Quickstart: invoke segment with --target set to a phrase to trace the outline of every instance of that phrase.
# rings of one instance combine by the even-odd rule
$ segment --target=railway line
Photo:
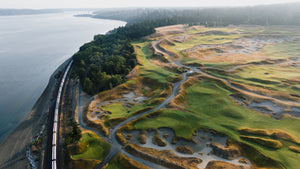
[[[65,83],[66,78],[69,71],[73,62],[72,60],[68,65],[68,66],[64,73],[62,80],[61,80],[57,96],[56,101],[54,115],[53,125],[52,134],[52,144],[51,161],[51,168],[53,169],[57,169],[57,142],[58,134],[57,136],[58,128],[58,121],[59,107],[61,99],[62,93],[63,88]]]

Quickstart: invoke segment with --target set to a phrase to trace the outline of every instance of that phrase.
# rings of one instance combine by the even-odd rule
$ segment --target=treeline
[[[79,127],[79,124],[73,120],[69,122],[68,125],[68,127],[69,125],[71,129],[69,133],[66,135],[65,140],[65,144],[67,145],[75,143],[79,141],[82,136],[81,131]]]
[[[126,9],[106,10],[99,11],[95,13],[94,17],[98,18],[122,20],[126,21],[130,24],[146,21],[169,20],[168,22],[174,24],[189,24],[193,25],[196,24],[210,26],[225,26],[230,24],[235,25],[296,25],[300,26],[300,3],[288,3],[290,4],[268,5],[248,7],[214,8],[176,8],[162,9],[148,8]]]
[[[136,56],[134,53],[134,49],[130,42],[135,39],[137,39],[155,32],[154,27],[149,22],[140,23],[129,25],[124,26],[126,27],[120,27],[111,31],[106,35],[96,35],[93,41],[88,43],[84,44],[77,53],[73,55],[73,60],[74,62],[72,71],[79,76],[84,92],[85,91],[89,94],[95,94],[101,91],[105,90],[110,89],[124,82],[126,75],[137,65]]]

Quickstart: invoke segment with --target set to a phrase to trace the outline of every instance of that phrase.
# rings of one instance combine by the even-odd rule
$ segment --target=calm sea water
[[[95,34],[103,34],[112,29],[125,24],[125,22],[110,20],[95,19],[84,17],[72,17],[76,13],[70,12],[66,13],[19,16],[0,16],[0,142],[24,120],[35,103],[45,88],[51,75],[57,67],[76,52],[82,44],[92,40]]]

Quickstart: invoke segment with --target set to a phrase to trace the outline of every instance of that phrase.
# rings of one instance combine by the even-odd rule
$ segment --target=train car
[[[55,110],[54,121],[54,122],[58,122],[58,108],[57,110],[57,114]]]
[[[53,125],[53,133],[56,133],[57,131],[57,122],[54,122]]]
[[[52,146],[56,146],[57,142],[57,133],[53,133],[53,135]]]
[[[52,169],[56,169],[56,160],[55,160],[53,161],[52,162]]]
[[[54,146],[52,146],[52,161],[56,160],[56,145]]]

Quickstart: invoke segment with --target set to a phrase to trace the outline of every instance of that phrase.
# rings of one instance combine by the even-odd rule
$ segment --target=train
[[[61,80],[58,92],[55,106],[54,117],[53,125],[52,138],[52,169],[57,169],[57,152],[56,154],[57,148],[57,139],[58,123],[58,119],[59,107],[62,94],[62,90],[65,82],[65,80],[73,62],[74,61],[71,61],[68,66],[65,72],[64,73],[62,80]]]

